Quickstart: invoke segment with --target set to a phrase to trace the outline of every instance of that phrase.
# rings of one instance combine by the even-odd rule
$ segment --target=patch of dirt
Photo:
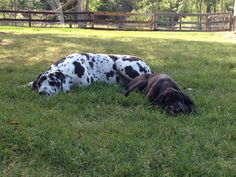
[[[227,39],[231,40],[236,41],[236,32],[226,32],[224,33],[223,34],[224,38]]]
[[[9,34],[9,32],[0,32],[0,34]]]
[[[11,44],[11,41],[6,40],[2,39],[4,40],[0,40],[0,45],[7,45]]]

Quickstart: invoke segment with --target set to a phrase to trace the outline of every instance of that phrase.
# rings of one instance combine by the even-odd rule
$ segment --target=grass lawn
[[[44,176],[133,176],[213,176],[235,176],[236,172],[236,49],[236,43],[225,39],[221,33],[124,32],[112,31],[100,31],[73,29],[49,29],[0,27],[0,81],[0,176]],[[136,55],[144,59],[155,72],[167,73],[176,80],[188,95],[193,99],[197,106],[199,114],[194,116],[182,115],[174,118],[167,115],[163,110],[152,106],[144,96],[134,92],[126,99],[122,94],[122,86],[117,86],[97,83],[87,88],[76,88],[68,93],[63,93],[53,97],[41,97],[27,88],[18,87],[36,78],[39,73],[48,69],[50,64],[59,59],[74,52],[86,52]]]

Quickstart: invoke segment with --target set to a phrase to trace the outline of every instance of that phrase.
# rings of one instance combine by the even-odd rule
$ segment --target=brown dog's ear
[[[153,105],[156,105],[164,107],[168,105],[165,104],[171,104],[168,102],[172,102],[177,100],[178,98],[179,93],[181,92],[172,88],[168,88],[170,89],[167,89],[154,99],[152,102]]]
[[[151,102],[152,105],[163,106],[164,100],[166,96],[169,92],[167,91],[165,91],[162,93]]]
[[[125,93],[125,94],[123,95],[128,96],[131,91],[136,90],[143,91],[147,84],[147,80],[143,80],[145,79],[141,80],[140,80],[134,83],[132,84],[134,85],[129,85],[128,91],[127,89]]]

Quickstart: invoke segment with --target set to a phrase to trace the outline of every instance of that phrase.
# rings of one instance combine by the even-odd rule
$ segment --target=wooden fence
[[[57,26],[64,25],[64,27],[77,27],[99,29],[108,29],[131,30],[142,30],[165,31],[231,31],[236,29],[235,21],[235,17],[233,17],[232,13],[221,13],[199,14],[195,14],[185,13],[181,14],[177,13],[138,13],[98,12],[64,12],[42,11],[24,11],[20,10],[16,11],[6,10],[0,10],[0,25],[11,25],[35,27],[44,26]]]

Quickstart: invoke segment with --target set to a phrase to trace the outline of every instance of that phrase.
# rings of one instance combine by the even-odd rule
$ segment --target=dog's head
[[[191,99],[181,91],[171,88],[169,88],[165,91],[156,99],[154,104],[158,105],[164,108],[167,112],[168,113],[172,115],[175,115],[183,113],[183,114],[192,113],[196,113],[196,110],[194,105]]]
[[[65,80],[65,76],[62,72],[58,71],[54,72],[46,72],[39,74],[36,80],[28,84],[32,89],[36,91],[41,95],[51,96],[54,95],[58,94],[61,91],[63,91],[66,83]]]

